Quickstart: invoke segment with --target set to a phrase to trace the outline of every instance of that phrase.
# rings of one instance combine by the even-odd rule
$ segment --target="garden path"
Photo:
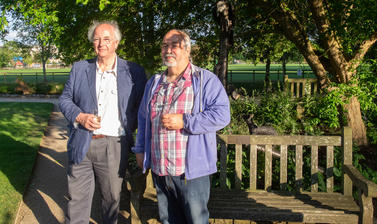
[[[67,161],[66,149],[67,137],[67,121],[57,107],[58,99],[53,97],[50,98],[46,97],[4,97],[0,96],[0,102],[49,102],[54,104],[54,108],[50,116],[49,121],[42,139],[31,177],[30,176],[29,184],[23,195],[23,199],[20,204],[15,224],[51,224],[64,223],[64,214],[65,214],[68,200],[66,171]],[[129,223],[129,214],[128,191],[123,192],[121,204],[121,214],[118,223],[122,224]],[[96,192],[93,201],[91,219],[91,223],[101,223],[100,216],[100,205],[98,192]]]

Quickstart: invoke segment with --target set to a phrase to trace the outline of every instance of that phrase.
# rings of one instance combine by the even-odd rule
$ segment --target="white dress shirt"
[[[120,136],[125,134],[124,130],[121,123],[118,105],[117,77],[117,59],[115,59],[115,63],[113,69],[102,72],[99,68],[98,61],[96,63],[96,91],[98,106],[98,114],[101,118],[101,128],[94,131],[93,134],[100,134],[110,136]]]

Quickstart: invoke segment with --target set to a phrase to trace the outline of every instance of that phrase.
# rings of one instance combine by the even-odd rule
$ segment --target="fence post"
[[[255,70],[253,70],[253,81],[255,84]]]
[[[280,79],[280,73],[279,75],[280,71],[279,73],[280,70],[278,68],[277,73],[278,79],[277,80],[279,83]]]
[[[36,84],[35,82],[36,86],[38,82],[38,73],[37,72],[35,73],[36,77]]]
[[[232,70],[230,70],[230,83],[232,83]]]

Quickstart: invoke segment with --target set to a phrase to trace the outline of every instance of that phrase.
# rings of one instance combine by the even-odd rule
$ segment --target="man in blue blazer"
[[[59,108],[69,122],[69,138],[67,146],[68,156],[68,167],[67,171],[69,196],[68,209],[66,216],[66,223],[89,223],[93,193],[97,181],[101,193],[102,215],[103,223],[117,223],[121,188],[123,179],[128,162],[127,154],[133,144],[133,134],[137,126],[137,112],[146,81],[145,71],[140,65],[118,58],[115,52],[118,46],[121,36],[117,23],[113,21],[107,21],[99,22],[95,21],[88,30],[88,38],[93,44],[97,57],[93,59],[85,60],[74,63],[63,92],[59,99]]]

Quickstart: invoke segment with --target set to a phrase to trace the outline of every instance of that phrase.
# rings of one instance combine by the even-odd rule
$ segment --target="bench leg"
[[[363,195],[363,192],[359,190],[359,202],[361,203],[360,206],[361,218],[360,223],[365,224],[373,224],[373,205],[372,198],[370,197],[366,197],[364,193]]]

